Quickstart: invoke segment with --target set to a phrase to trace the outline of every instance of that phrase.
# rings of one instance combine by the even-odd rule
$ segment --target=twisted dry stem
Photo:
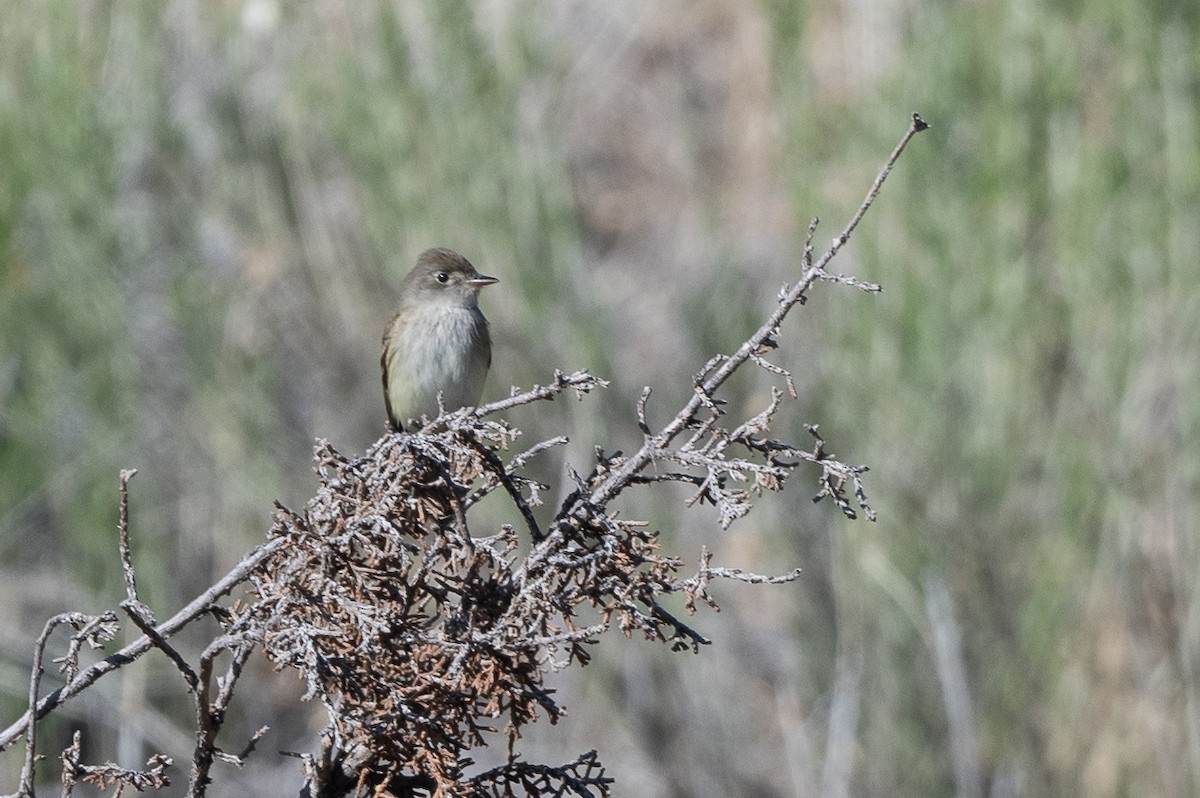
[[[170,779],[165,771],[174,764],[171,758],[161,754],[152,756],[143,771],[123,768],[113,763],[98,765],[86,765],[81,760],[81,732],[75,730],[71,745],[61,753],[63,793],[64,798],[71,795],[75,786],[80,782],[91,785],[102,791],[116,784],[118,795],[124,786],[132,787],[140,793],[148,789],[161,789],[170,785]]]

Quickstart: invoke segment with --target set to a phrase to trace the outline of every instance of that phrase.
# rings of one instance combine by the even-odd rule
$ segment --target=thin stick
[[[544,537],[533,511],[515,483],[503,463],[493,451],[478,441],[474,435],[470,435],[468,440],[491,469],[492,473],[505,489],[524,519],[534,541],[541,541]]]
[[[585,393],[597,387],[607,387],[608,382],[581,370],[569,374],[555,373],[555,380],[552,384],[545,386],[536,385],[528,391],[480,406],[470,411],[475,416],[482,417],[536,401],[551,398],[571,387],[575,388],[577,393]]]
[[[42,662],[45,647],[52,632],[58,625],[67,621],[70,614],[61,614],[48,620],[36,641],[28,693],[28,706],[31,711],[37,704],[37,698],[41,677],[43,673]],[[21,773],[18,795],[33,795],[33,782],[37,758],[36,751],[36,722],[29,724],[26,735],[26,754]]]
[[[931,126],[923,120],[919,114],[914,112],[910,126],[893,151],[874,181],[864,201],[841,234],[834,240],[833,244],[817,264],[822,266],[834,257],[848,239],[878,195],[884,181],[887,177],[910,140],[917,133],[927,129]]]
[[[138,604],[135,574],[132,562],[129,539],[128,492],[128,482],[137,473],[137,469],[122,469],[119,476],[120,484],[119,491],[120,499],[119,522],[119,551],[125,582],[128,601]]]

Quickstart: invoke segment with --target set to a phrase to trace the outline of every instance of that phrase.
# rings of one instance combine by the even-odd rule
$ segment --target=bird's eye
[[[446,272],[442,271],[436,273],[435,278],[440,284],[446,284],[449,280],[449,276]]]

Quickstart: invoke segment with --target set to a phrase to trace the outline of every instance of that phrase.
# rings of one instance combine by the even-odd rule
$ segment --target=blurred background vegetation
[[[848,217],[915,109],[935,127],[916,139],[837,267],[885,286],[879,297],[823,286],[786,326],[778,362],[794,371],[801,393],[780,418],[797,442],[815,421],[839,456],[867,464],[879,523],[850,523],[798,481],[725,534],[673,495],[630,496],[627,514],[650,519],[689,562],[708,543],[721,563],[777,572],[801,564],[804,578],[784,587],[722,586],[723,611],[696,620],[716,641],[696,658],[613,637],[592,667],[557,680],[569,718],[526,735],[526,756],[558,763],[597,746],[623,794],[655,796],[1188,796],[1200,792],[1200,591],[1200,3],[1088,0],[1065,3],[811,0],[384,1],[13,0],[0,26],[0,727],[23,709],[32,640],[51,613],[112,608],[123,595],[115,547],[118,469],[134,466],[132,523],[144,597],[165,618],[263,539],[274,498],[297,508],[313,493],[309,448],[317,436],[358,453],[384,432],[377,349],[398,281],[424,247],[449,245],[504,282],[483,299],[498,345],[487,399],[549,377],[552,368],[588,368],[614,382],[602,398],[513,413],[529,439],[570,431],[568,462],[583,468],[593,444],[616,448],[637,441],[631,406],[645,383],[655,387],[650,418],[668,419],[707,356],[736,347],[766,313],[779,286],[797,275],[803,228],[819,214],[825,242]],[[57,714],[41,750],[55,756],[71,727],[85,728],[85,758],[134,766],[163,748],[186,768],[191,716],[177,672],[150,661],[111,677]],[[218,765],[213,795],[293,795],[301,780],[297,763],[274,752],[309,749],[322,716],[297,700],[299,684],[260,665],[226,743],[266,722],[274,728],[244,773]],[[772,384],[762,374],[735,382],[727,397],[735,408],[757,408]],[[19,754],[0,756],[0,776],[14,785]],[[544,480],[560,480],[560,462],[544,465]]]

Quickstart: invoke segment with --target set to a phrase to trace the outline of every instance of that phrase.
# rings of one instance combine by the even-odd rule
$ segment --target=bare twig
[[[812,266],[813,250],[813,241],[819,222],[819,217],[813,217],[808,226],[805,237],[802,261],[802,266],[805,271]]]
[[[631,477],[649,464],[656,455],[666,450],[671,441],[690,424],[697,411],[703,406],[713,409],[712,395],[733,373],[762,348],[765,342],[773,336],[792,307],[799,303],[813,283],[824,275],[826,266],[842,248],[878,195],[883,183],[911,138],[917,133],[929,127],[915,112],[909,127],[878,174],[864,200],[850,221],[821,257],[805,270],[800,280],[785,293],[775,310],[753,335],[711,372],[706,369],[700,373],[708,375],[697,387],[693,397],[660,432],[653,436],[617,470],[594,487],[588,499],[592,505],[604,505],[629,483]]]
[[[127,599],[132,602],[138,602],[136,582],[130,549],[129,536],[129,524],[128,507],[129,503],[128,488],[128,481],[137,474],[137,469],[122,469],[119,476],[120,480],[119,494],[120,498],[119,525],[119,551],[126,585]]]
[[[262,726],[254,732],[241,751],[236,755],[224,753],[218,755],[222,760],[240,767],[244,766],[246,759],[255,751],[258,743],[269,730],[269,726]]]
[[[263,727],[255,734],[241,756],[232,756],[220,751],[216,746],[216,737],[222,725],[239,676],[259,637],[257,633],[221,636],[209,644],[201,656],[195,694],[196,744],[193,753],[193,764],[187,793],[190,798],[202,798],[211,780],[208,774],[215,758],[241,766],[244,758],[254,747],[268,727]],[[216,698],[210,702],[214,659],[225,650],[233,650],[233,656],[225,677],[220,684]]]
[[[491,475],[495,477],[504,488],[521,514],[534,541],[542,539],[543,534],[530,505],[522,494],[512,475],[495,453],[479,442],[475,435],[468,435],[472,445],[489,468]]]
[[[91,616],[76,612],[69,612],[54,616],[47,621],[35,643],[29,683],[27,716],[31,716],[37,706],[41,678],[44,672],[42,664],[46,646],[50,636],[57,627],[64,624],[70,624],[78,631],[73,640],[85,639],[95,647],[112,639],[116,632],[114,616],[110,613],[100,616]],[[36,765],[40,758],[37,754],[37,722],[30,722],[24,730],[26,741],[26,753],[21,773],[17,796],[33,796]],[[72,655],[65,667],[70,667],[74,660]],[[78,646],[74,645],[71,651],[78,652]]]
[[[879,293],[883,290],[881,285],[861,280],[852,276],[827,272],[823,272],[820,276],[822,280],[844,285],[858,289],[868,293]]]
[[[607,387],[608,382],[581,370],[566,375],[556,369],[552,384],[544,386],[536,385],[528,391],[518,393],[516,388],[509,398],[486,404],[468,411],[472,415],[480,418],[536,401],[551,399],[569,389],[574,389],[577,399],[597,388]]]
[[[875,179],[866,197],[855,214],[827,251],[815,265],[821,269],[831,260],[848,240],[879,194],[883,183],[912,137],[930,127],[915,111],[911,117],[911,123],[908,129],[887,160]]]
[[[119,627],[115,613],[109,610],[78,627],[76,632],[71,636],[66,654],[53,660],[60,665],[60,672],[68,682],[78,673],[78,659],[80,650],[85,643],[91,648],[99,649],[116,637]]]
[[[163,789],[171,784],[165,770],[173,765],[171,757],[158,753],[149,759],[145,770],[134,770],[121,767],[113,763],[98,765],[85,765],[80,762],[81,732],[76,730],[71,745],[61,753],[63,792],[64,798],[71,795],[76,784],[81,782],[93,785],[103,792],[111,785],[116,785],[116,796],[120,796],[124,787],[129,786],[140,792],[150,789]]]
[[[646,405],[652,390],[650,386],[645,386],[639,398],[636,408],[637,421],[638,427],[646,436],[650,436],[652,433],[646,418]]]
[[[28,696],[28,706],[31,712],[36,707],[40,680],[43,673],[42,662],[45,647],[51,633],[57,626],[70,620],[71,614],[63,614],[52,617],[45,625],[35,644],[33,666],[32,664]],[[31,723],[26,732],[26,754],[21,773],[18,795],[33,795],[34,774],[37,760],[36,747],[36,723]]]
[[[94,683],[103,676],[140,657],[154,646],[149,637],[142,636],[112,655],[88,667],[65,685],[39,701],[35,712],[29,711],[0,733],[0,750],[7,748],[18,737],[25,732],[35,714],[39,719]],[[284,544],[277,538],[257,547],[223,577],[169,619],[156,627],[158,634],[165,640],[207,612],[213,603],[245,580],[268,557]]]

